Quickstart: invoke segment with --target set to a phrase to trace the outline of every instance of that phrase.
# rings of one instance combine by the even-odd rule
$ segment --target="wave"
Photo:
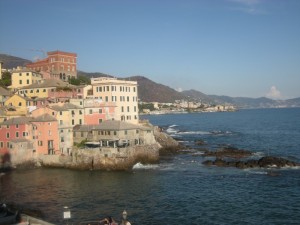
[[[169,126],[170,128],[179,126],[175,124]]]
[[[160,166],[159,165],[149,164],[145,164],[145,165],[139,162],[137,163],[133,166],[134,171],[135,170],[142,169],[146,170],[144,169],[156,169]]]
[[[212,134],[210,132],[204,131],[182,131],[178,132],[178,134],[182,134],[183,135],[188,134],[186,135],[192,134],[207,135]]]

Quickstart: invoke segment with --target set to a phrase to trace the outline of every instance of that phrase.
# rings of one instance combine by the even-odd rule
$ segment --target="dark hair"
[[[110,215],[108,218],[109,223],[112,223],[112,217]]]

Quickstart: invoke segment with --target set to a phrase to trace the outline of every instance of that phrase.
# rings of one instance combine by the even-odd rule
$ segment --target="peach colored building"
[[[43,114],[43,115],[33,118],[31,122],[36,126],[36,132],[35,141],[37,142],[36,149],[37,153],[47,155],[58,154],[60,153],[59,148],[59,136],[57,130],[58,132],[58,123],[56,119],[48,114]]]
[[[70,155],[71,151],[73,144],[73,134],[72,136],[73,127],[71,124],[71,111],[65,108],[61,107],[54,106],[52,109],[50,105],[45,107],[37,108],[30,113],[34,117],[40,116],[44,114],[48,114],[54,117],[55,117],[58,122],[59,145],[59,149],[62,154]]]
[[[73,77],[77,79],[77,54],[75,53],[65,52],[57,50],[58,51],[55,51],[47,52],[47,58],[31,63],[27,64],[26,67],[32,69],[36,71],[46,71],[50,72],[51,76],[51,78],[58,78],[62,80],[67,80]]]

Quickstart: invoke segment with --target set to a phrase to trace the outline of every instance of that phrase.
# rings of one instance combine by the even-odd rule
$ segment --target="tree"
[[[78,78],[77,79],[73,77],[69,79],[69,82],[70,84],[78,86],[79,85],[86,85],[91,83],[90,78],[88,78],[84,76],[78,76]]]
[[[2,79],[0,81],[0,86],[5,87],[10,86],[11,84],[11,73],[9,72],[3,72],[2,77]]]

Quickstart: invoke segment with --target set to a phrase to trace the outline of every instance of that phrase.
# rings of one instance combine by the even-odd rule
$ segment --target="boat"
[[[13,211],[8,208],[6,204],[2,203],[0,203],[0,225],[4,225],[17,223],[19,221],[20,217],[19,212],[17,211]]]

